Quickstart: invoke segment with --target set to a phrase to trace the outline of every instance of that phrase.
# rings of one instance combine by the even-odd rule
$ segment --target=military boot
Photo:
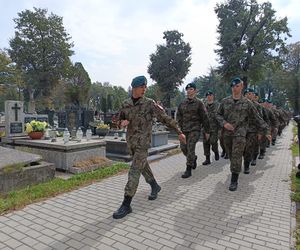
[[[272,138],[272,145],[274,146],[276,142],[276,139],[274,138]]]
[[[113,213],[113,218],[116,219],[120,219],[124,217],[128,214],[132,212],[132,209],[130,205],[132,200],[132,197],[130,196],[125,195],[122,204],[118,210]]]
[[[158,192],[162,191],[161,190],[161,187],[157,184],[156,180],[153,180],[150,182],[149,183],[151,187],[151,193],[148,197],[149,200],[155,200],[157,197]]]
[[[224,159],[229,159],[229,157],[227,153],[225,153]]]
[[[223,150],[221,154],[222,159],[224,156],[225,158],[225,154],[226,154],[224,150]]]
[[[229,185],[229,190],[231,191],[235,191],[237,190],[238,182],[238,176],[240,176],[236,173],[232,173],[230,187]]]
[[[244,161],[244,174],[249,174],[250,172],[250,167],[249,169],[250,162],[248,161]]]
[[[258,159],[263,159],[265,154],[265,151],[261,149],[260,152],[259,157],[258,155]]]
[[[253,158],[251,162],[251,166],[255,166],[256,165],[256,161],[258,154],[254,154]]]
[[[197,156],[195,156],[194,165],[193,163],[192,169],[196,169],[197,165]]]
[[[210,157],[210,155],[206,155],[206,160],[201,164],[203,165],[207,165],[211,164]]]
[[[188,165],[187,164],[186,170],[182,176],[180,177],[184,178],[188,178],[192,175],[191,172],[192,167]]]
[[[219,154],[219,152],[217,150],[215,153],[215,160],[218,161],[220,157]]]

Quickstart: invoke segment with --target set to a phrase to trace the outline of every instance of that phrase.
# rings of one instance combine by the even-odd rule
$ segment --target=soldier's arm
[[[254,120],[257,125],[258,133],[260,134],[267,135],[265,136],[269,135],[269,127],[268,125],[263,119],[260,115],[256,108],[255,108],[253,104],[249,103],[249,118]]]
[[[178,126],[176,121],[166,114],[162,108],[157,104],[153,101],[153,104],[152,102],[154,112],[159,121],[171,128],[175,130],[178,135],[182,134],[182,132]]]
[[[206,109],[203,103],[201,101],[199,105],[200,106],[199,108],[200,118],[201,116],[202,125],[204,129],[204,133],[209,134],[210,128],[209,121]]]

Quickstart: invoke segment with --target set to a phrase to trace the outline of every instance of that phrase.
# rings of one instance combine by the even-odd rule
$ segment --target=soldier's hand
[[[266,137],[271,143],[272,139],[272,136],[270,135],[266,135]]]
[[[120,125],[122,127],[126,127],[129,123],[129,121],[127,120],[121,120]]]
[[[209,140],[210,136],[211,135],[207,133],[203,134],[205,135],[205,139],[208,140]]]
[[[227,122],[227,123],[224,124],[224,128],[230,131],[233,131],[234,129],[234,128],[231,124]]]
[[[258,141],[261,141],[262,137],[261,133],[260,135],[259,133],[257,136]]]
[[[182,144],[186,144],[186,138],[184,134],[182,132],[180,135],[179,133],[179,137],[178,135],[180,141]]]

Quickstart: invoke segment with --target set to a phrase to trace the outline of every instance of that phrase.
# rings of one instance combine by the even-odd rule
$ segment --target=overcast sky
[[[49,12],[63,17],[63,25],[72,38],[75,54],[72,58],[72,62],[81,62],[91,78],[92,82],[109,82],[114,85],[123,86],[126,90],[130,84],[132,78],[138,75],[145,75],[151,84],[151,80],[147,72],[147,68],[149,64],[149,55],[155,52],[157,44],[164,44],[163,32],[167,30],[177,30],[184,34],[183,40],[190,43],[192,50],[192,65],[189,73],[185,79],[185,83],[192,81],[195,77],[207,74],[210,67],[217,65],[217,57],[214,52],[216,48],[217,36],[216,29],[218,21],[214,12],[214,8],[219,1],[213,0],[79,0],[0,0],[1,13],[0,18],[0,49],[8,48],[9,41],[14,35],[14,25],[13,18],[17,18],[17,13],[27,9],[33,10],[33,7],[46,8]],[[291,30],[292,38],[288,40],[289,43],[300,41],[300,0],[270,0],[278,18],[288,17],[288,25]],[[260,3],[265,1],[259,0]]]

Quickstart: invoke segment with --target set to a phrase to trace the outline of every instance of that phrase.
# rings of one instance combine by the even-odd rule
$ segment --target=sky
[[[72,39],[75,55],[71,58],[73,63],[81,62],[93,82],[109,82],[113,85],[121,86],[126,89],[130,86],[132,78],[138,75],[145,75],[150,85],[153,82],[146,70],[150,62],[149,58],[150,54],[155,53],[157,45],[165,43],[163,32],[169,30],[177,30],[184,35],[183,40],[189,43],[192,49],[192,65],[188,74],[184,80],[184,85],[191,81],[196,77],[208,74],[210,68],[218,65],[218,58],[214,51],[217,47],[217,31],[218,21],[214,9],[217,3],[222,1],[210,0],[9,0],[0,0],[1,13],[0,18],[0,49],[9,48],[9,40],[14,36],[15,26],[13,19],[18,17],[18,13],[26,9],[33,11],[33,7],[44,8],[57,15],[63,17],[63,26]],[[287,17],[292,37],[288,39],[288,43],[300,41],[300,0],[270,0],[278,18]],[[258,0],[259,4],[266,1]]]

